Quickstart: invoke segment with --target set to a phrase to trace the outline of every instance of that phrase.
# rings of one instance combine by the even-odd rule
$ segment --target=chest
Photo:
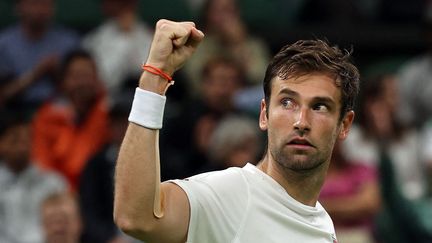
[[[251,243],[266,242],[270,243],[287,242],[326,242],[333,243],[334,238],[334,230],[331,220],[318,215],[304,215],[296,212],[282,204],[272,204],[256,202],[251,207],[245,217],[242,225],[239,229],[233,243],[239,243],[246,242]]]

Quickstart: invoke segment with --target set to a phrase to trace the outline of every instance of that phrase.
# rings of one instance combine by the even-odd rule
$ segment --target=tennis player
[[[350,60],[350,53],[319,40],[300,41],[284,47],[274,56],[267,69],[263,83],[265,96],[260,107],[259,127],[268,134],[267,150],[256,166],[248,164],[242,168],[230,168],[226,170],[201,174],[182,180],[160,182],[158,135],[162,125],[166,89],[172,84],[171,77],[194,52],[205,35],[191,22],[175,22],[160,19],[157,24],[152,46],[137,89],[129,118],[130,123],[123,142],[116,167],[114,219],[116,223],[124,232],[146,242],[235,243],[337,242],[332,220],[317,200],[326,175],[335,142],[346,138],[354,118],[353,105],[359,89],[359,72]]]

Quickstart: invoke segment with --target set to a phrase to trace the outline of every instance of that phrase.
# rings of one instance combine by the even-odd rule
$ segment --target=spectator
[[[260,137],[260,131],[257,123],[247,117],[233,115],[222,119],[215,129],[209,140],[209,159],[212,163],[213,167],[211,170],[220,170],[235,166],[236,167],[242,167],[248,163],[256,164],[260,151],[261,144]]]
[[[341,144],[337,143],[334,149],[331,161],[325,182],[320,194],[320,201],[332,218],[339,241],[345,243],[375,243],[373,234],[375,218],[379,211],[381,199],[376,168],[360,163],[354,163],[346,159],[341,150]]]
[[[104,91],[97,74],[96,64],[88,53],[81,51],[73,51],[67,55],[61,69],[61,91],[57,97],[43,105],[37,112],[34,119],[35,134],[33,144],[33,152],[38,161],[41,166],[58,171],[64,175],[68,180],[73,190],[77,189],[80,174],[86,163],[101,147],[105,143],[107,134],[107,109]]]
[[[45,198],[40,209],[43,228],[45,236],[45,243],[79,243],[81,235],[82,227],[81,218],[77,201],[72,195],[65,193],[54,193]]]
[[[0,103],[13,100],[19,104],[25,103],[25,107],[32,106],[33,109],[52,95],[54,91],[54,86],[52,76],[60,58],[68,51],[75,47],[78,43],[77,35],[70,31],[53,25],[52,21],[54,14],[55,4],[55,0],[16,0],[16,6],[19,22],[0,33],[0,77],[10,77],[1,83],[0,96]]]
[[[420,153],[421,148],[420,137],[417,131],[400,123],[397,117],[400,101],[398,95],[397,81],[393,76],[383,75],[370,80],[365,85],[363,90],[364,94],[359,114],[359,126],[353,126],[350,135],[344,143],[344,149],[348,160],[353,161],[365,162],[377,168],[380,160],[380,143],[386,143],[386,153],[390,156],[395,172],[395,177],[401,188],[402,193],[407,199],[416,200],[426,196],[427,188],[424,166]]]
[[[20,116],[15,113],[9,113],[0,115],[1,120],[0,129],[0,155],[1,159],[0,166],[0,242],[9,243],[25,243],[29,242],[38,243],[43,243],[43,235],[41,229],[39,213],[39,208],[42,201],[46,196],[52,193],[65,190],[66,186],[62,177],[50,172],[44,172],[32,163],[30,156],[32,131],[29,121],[25,118]]]
[[[401,99],[405,102],[401,102],[401,106],[398,113],[403,123],[412,124],[419,128],[424,125],[425,122],[432,117],[432,108],[430,105],[430,98],[432,95],[432,18],[425,22],[424,29],[425,39],[428,46],[428,51],[421,55],[410,60],[401,67],[397,76],[400,89],[399,88]]]
[[[141,72],[141,66],[143,61],[147,58],[148,52],[152,38],[153,32],[147,25],[140,21],[136,11],[138,2],[137,0],[102,0],[102,8],[108,19],[100,26],[95,30],[87,35],[83,40],[84,47],[89,50],[94,57],[99,68],[100,74],[108,90],[111,100],[119,93],[122,86],[122,82],[132,77],[136,80]]]
[[[197,92],[199,89],[199,77],[205,64],[211,59],[216,56],[225,56],[231,58],[245,69],[245,76],[248,83],[255,84],[261,82],[265,71],[267,62],[270,58],[270,51],[263,41],[255,37],[248,33],[245,24],[241,18],[239,9],[236,0],[210,0],[205,3],[203,10],[203,28],[206,36],[192,57],[185,65],[185,71],[191,83],[191,87]]]

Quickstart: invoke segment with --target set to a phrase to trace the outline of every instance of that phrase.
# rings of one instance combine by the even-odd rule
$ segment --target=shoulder
[[[317,211],[319,216],[318,220],[320,220],[320,222],[321,228],[322,228],[329,232],[335,232],[333,221],[331,217],[319,201],[317,201],[316,206]]]
[[[54,171],[50,170],[44,170],[36,166],[32,166],[31,168],[36,176],[38,183],[48,190],[52,190],[57,191],[64,190],[67,188],[67,184],[65,178],[60,174]]]
[[[414,76],[418,76],[423,74],[425,73],[429,73],[431,72],[432,64],[432,57],[428,55],[424,55],[422,56],[418,56],[408,61],[404,64],[403,64],[399,70],[398,75],[400,82],[406,82],[405,79],[408,79]]]
[[[245,177],[245,172],[243,168],[230,168],[225,170],[200,174],[183,180],[178,180],[170,181],[180,186],[186,194],[189,202],[190,210],[190,214],[188,234],[188,242],[205,242],[209,239],[214,239],[215,242],[228,242],[233,238],[247,214],[250,197],[250,192],[248,183]]]
[[[82,41],[85,47],[87,47],[90,45],[97,45],[98,43],[99,42],[104,40],[104,39],[118,34],[114,22],[110,20],[107,20],[99,26],[92,30],[84,36]]]
[[[203,187],[211,187],[223,191],[230,191],[234,185],[239,187],[246,186],[246,181],[244,177],[244,172],[242,168],[236,168],[232,167],[224,170],[218,171],[209,172],[200,174],[181,180],[176,180],[172,182],[188,186],[189,185],[195,185]]]
[[[182,180],[176,180],[170,181],[181,187],[186,193],[191,204],[208,205],[227,205],[238,204],[242,202],[246,202],[249,198],[250,191],[248,182],[245,176],[245,172],[243,168],[230,168],[225,170],[210,172],[201,174]]]

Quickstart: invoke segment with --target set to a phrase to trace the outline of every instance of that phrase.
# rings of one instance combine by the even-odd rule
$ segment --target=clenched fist
[[[155,35],[152,43],[149,56],[147,62],[147,64],[153,65],[163,70],[171,75],[174,71],[178,70],[181,66],[192,54],[205,35],[199,30],[195,28],[195,24],[192,22],[175,22],[167,20],[159,20],[156,25]]]
[[[192,54],[200,43],[204,36],[203,32],[195,28],[195,24],[192,22],[175,22],[163,19],[157,22],[154,37],[151,46],[149,55],[146,64],[153,66],[162,70],[167,74],[171,76],[175,71],[179,69]],[[162,82],[159,77],[159,82],[153,81],[156,77],[151,77],[148,72],[144,72],[140,81],[140,87],[147,90],[162,94],[166,91],[167,86],[167,82]]]

